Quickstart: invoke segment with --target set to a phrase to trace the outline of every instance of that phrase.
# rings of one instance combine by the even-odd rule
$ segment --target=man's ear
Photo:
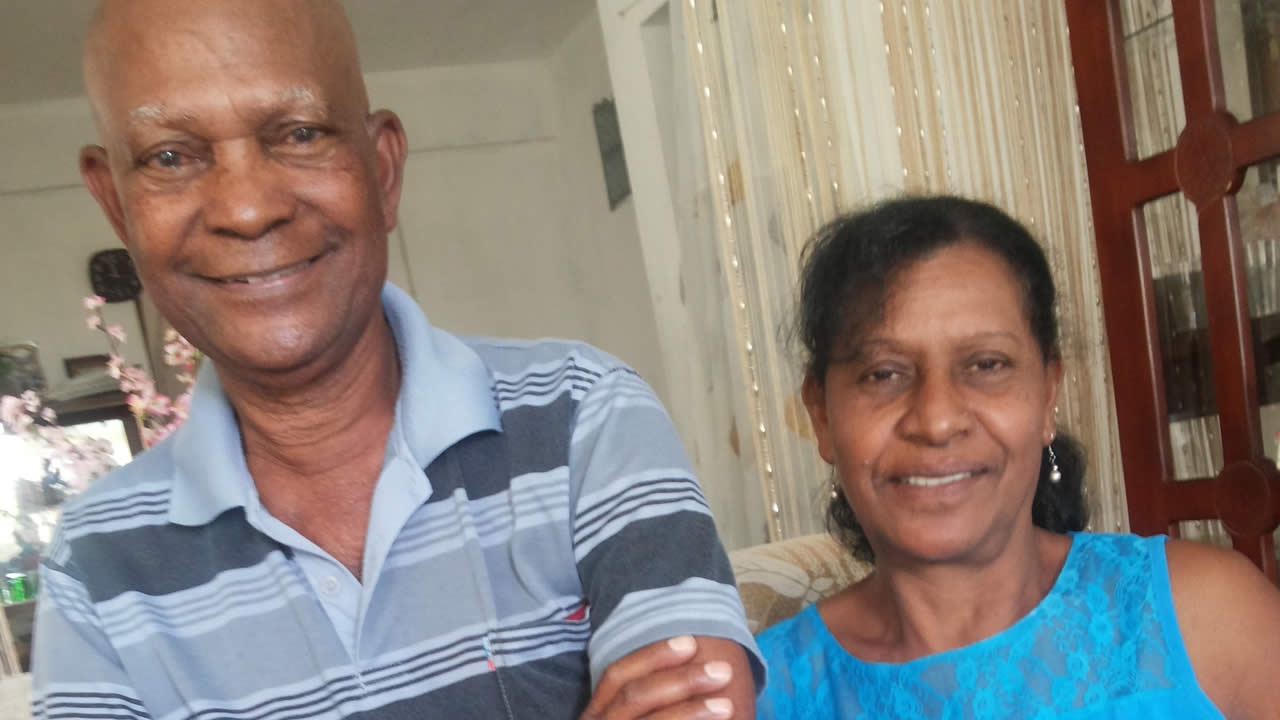
[[[806,375],[802,388],[802,398],[809,415],[817,443],[819,454],[828,464],[834,465],[834,444],[831,437],[830,426],[826,401],[824,385],[816,379],[812,373]]]
[[[401,195],[404,166],[407,153],[407,138],[401,121],[396,114],[388,110],[378,110],[370,115],[366,121],[370,136],[374,144],[376,177],[380,191],[385,233],[394,229],[398,221],[398,207]]]
[[[111,172],[107,152],[102,146],[89,145],[82,148],[79,155],[79,166],[81,175],[86,186],[103,211],[120,240],[127,247],[129,243],[122,205]]]

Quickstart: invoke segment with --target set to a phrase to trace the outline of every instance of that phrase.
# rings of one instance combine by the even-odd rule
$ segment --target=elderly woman
[[[870,576],[759,636],[772,675],[759,707],[760,718],[1280,718],[1280,667],[1273,659],[1280,636],[1280,594],[1240,554],[1175,539],[1085,533],[1081,450],[1055,426],[1055,404],[1063,374],[1050,271],[1042,250],[1023,227],[992,206],[954,197],[897,199],[833,223],[819,233],[806,253],[798,330],[808,355],[803,393],[824,459],[836,469],[829,523],[856,556],[875,560]]]

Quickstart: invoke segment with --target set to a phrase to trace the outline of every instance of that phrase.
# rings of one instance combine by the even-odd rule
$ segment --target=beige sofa
[[[9,677],[0,677],[0,718],[7,720],[30,720],[30,675],[23,674]]]
[[[755,633],[798,612],[806,606],[832,594],[864,576],[871,569],[867,565],[856,561],[831,538],[824,535],[814,535],[752,547],[730,553],[730,561],[735,573],[751,631]],[[13,677],[0,677],[0,720],[30,720],[30,675],[21,675]]]
[[[747,548],[729,553],[751,632],[756,633],[797,613],[806,606],[831,595],[865,576],[871,569],[870,565],[856,560],[829,535],[811,535]]]

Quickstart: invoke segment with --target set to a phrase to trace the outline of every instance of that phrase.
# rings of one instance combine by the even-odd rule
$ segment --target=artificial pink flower
[[[161,417],[169,415],[171,411],[170,401],[168,397],[157,393],[151,400],[146,410],[147,414]]]
[[[122,343],[126,342],[126,334],[121,325],[117,324],[109,325],[104,329],[106,333],[116,340]]]
[[[121,356],[114,354],[109,354],[106,366],[108,375],[113,378],[117,379],[121,379],[121,370],[124,360]]]
[[[33,390],[26,390],[21,394],[21,399],[27,413],[34,414],[38,412],[41,406],[41,400],[38,394]]]
[[[26,416],[23,400],[15,396],[5,395],[0,397],[0,424],[11,428],[15,428],[20,418]]]
[[[96,295],[83,298],[83,304],[86,311],[95,311],[102,307],[105,303],[105,300],[102,296]]]
[[[45,407],[40,412],[41,419],[50,424],[56,423],[56,412],[51,408]]]
[[[87,329],[94,330],[102,329],[102,317],[97,314],[92,314],[87,316],[85,321]]]

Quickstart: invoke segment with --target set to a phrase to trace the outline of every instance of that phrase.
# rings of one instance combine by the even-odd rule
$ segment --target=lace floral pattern
[[[1218,714],[1183,714],[1198,705],[1212,708],[1194,683],[1174,626],[1172,647],[1163,617],[1173,618],[1166,582],[1153,583],[1153,577],[1167,578],[1163,557],[1163,538],[1144,539],[1132,536],[1079,534],[1052,590],[1033,611],[1006,630],[973,645],[901,664],[865,663],[847,654],[827,631],[814,607],[760,636],[761,647],[769,661],[771,680],[760,705],[760,718],[934,718],[978,720],[1014,718],[1107,717],[1143,711],[1149,697],[1160,707],[1181,708],[1178,717],[1222,717]],[[1195,703],[1175,705],[1178,689],[1189,690]]]

